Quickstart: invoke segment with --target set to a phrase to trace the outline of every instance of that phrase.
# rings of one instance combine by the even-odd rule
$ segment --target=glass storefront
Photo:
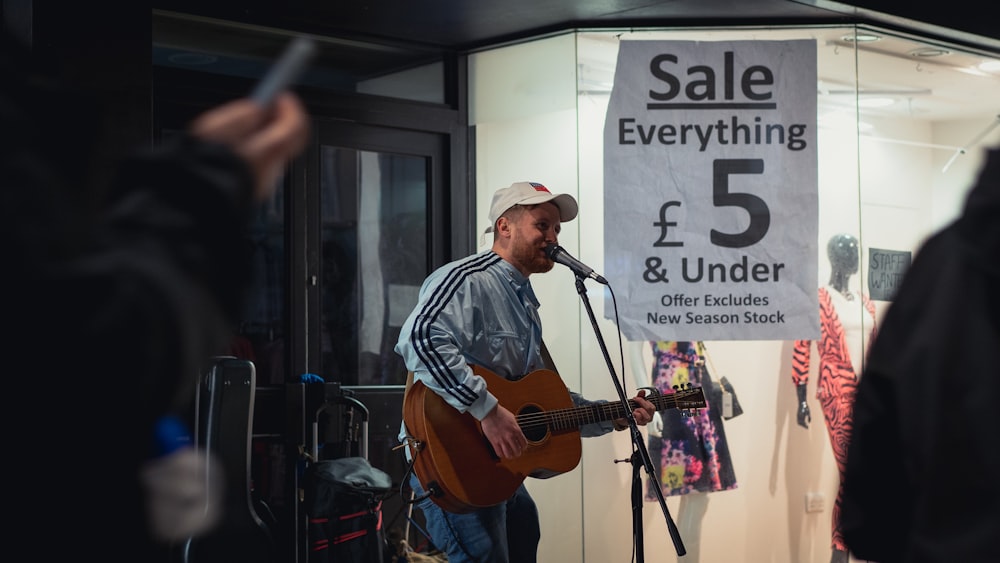
[[[614,267],[604,245],[606,229],[624,230],[642,241],[650,237],[642,225],[628,220],[606,224],[605,200],[616,179],[606,177],[605,121],[623,41],[808,41],[815,45],[815,177],[801,183],[815,186],[816,214],[771,217],[771,232],[810,222],[816,241],[802,241],[816,263],[810,264],[822,303],[839,312],[851,371],[861,373],[868,348],[907,264],[927,236],[957,217],[983,160],[984,148],[1000,144],[996,99],[1000,99],[1000,74],[995,56],[875,28],[850,27],[636,30],[573,33],[474,54],[470,59],[470,123],[475,126],[478,233],[484,229],[491,192],[515,181],[539,181],[554,191],[574,193],[581,205],[579,218],[563,226],[559,244],[609,278]],[[725,438],[726,451],[708,455],[693,450],[721,444],[703,438],[694,446],[665,426],[657,458],[670,516],[677,524],[688,553],[706,561],[829,561],[836,545],[833,522],[841,458],[838,423],[817,397],[826,382],[819,372],[818,335],[773,340],[749,333],[713,341],[671,330],[669,338],[631,341],[619,331],[606,289],[595,285],[585,297],[593,306],[617,376],[623,375],[630,395],[637,386],[654,385],[667,372],[693,378],[685,366],[669,364],[682,340],[707,357],[706,369],[716,381],[724,375],[735,387],[743,414],[735,418],[713,417],[711,422]],[[540,507],[543,533],[540,561],[610,561],[628,559],[631,550],[630,467],[631,444],[626,433],[585,441],[581,467],[556,479],[527,481]],[[531,278],[540,300],[546,340],[567,385],[591,398],[616,398],[607,365],[567,268]],[[646,555],[660,562],[677,558],[663,514],[644,479],[643,525]],[[735,486],[669,486],[668,478],[698,482],[701,464],[720,464],[735,474]],[[793,189],[798,179],[774,174]],[[697,69],[681,79],[708,75]],[[804,396],[809,416],[799,411]]]

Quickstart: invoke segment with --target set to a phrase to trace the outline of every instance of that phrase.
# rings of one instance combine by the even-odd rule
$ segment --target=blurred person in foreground
[[[1000,396],[1000,371],[996,354],[1000,347],[1000,149],[989,150],[985,164],[959,218],[922,244],[886,315],[859,384],[854,407],[855,428],[848,449],[842,522],[846,543],[856,558],[882,562],[975,562],[1000,561],[1000,425],[996,422]]]
[[[90,168],[101,122],[93,94],[70,87],[54,61],[33,60],[38,56],[0,32],[0,209],[6,284],[3,310],[8,329],[4,347],[7,509],[14,523],[8,547],[32,560],[71,558],[135,562],[156,560],[169,542],[208,530],[218,515],[204,514],[203,460],[185,449],[166,456],[157,451],[154,435],[157,421],[192,400],[197,377],[209,357],[225,350],[250,277],[243,236],[254,205],[272,198],[278,178],[288,161],[301,151],[308,137],[307,118],[299,99],[287,92],[268,109],[242,98],[198,115],[185,134],[154,150],[143,150],[121,163],[111,187],[94,185]]]

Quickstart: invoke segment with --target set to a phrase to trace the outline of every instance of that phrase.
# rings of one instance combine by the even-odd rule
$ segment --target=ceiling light
[[[908,52],[910,56],[921,58],[927,58],[943,56],[950,54],[950,51],[942,48],[934,47],[922,47]]]
[[[1000,60],[991,60],[978,64],[977,68],[985,72],[1000,72]]]
[[[870,42],[882,40],[880,36],[869,33],[863,32],[857,32],[859,33],[845,35],[841,37],[842,40],[848,42]]]
[[[960,72],[974,76],[985,77],[990,77],[992,76],[988,73],[973,67],[955,67],[956,71]]]

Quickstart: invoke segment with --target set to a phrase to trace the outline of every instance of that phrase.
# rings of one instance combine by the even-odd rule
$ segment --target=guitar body
[[[579,428],[555,430],[547,428],[525,430],[528,446],[522,455],[512,460],[500,460],[483,434],[478,420],[468,413],[461,413],[421,383],[417,382],[408,390],[404,406],[404,421],[409,432],[421,445],[420,451],[414,453],[414,472],[425,490],[436,492],[431,497],[437,505],[451,512],[462,513],[498,504],[509,498],[527,477],[546,478],[570,471],[579,464],[582,448]],[[488,388],[503,406],[518,416],[552,410],[573,408],[572,399],[562,379],[552,370],[537,370],[517,381],[510,381],[478,366],[472,366],[475,373],[485,378]]]

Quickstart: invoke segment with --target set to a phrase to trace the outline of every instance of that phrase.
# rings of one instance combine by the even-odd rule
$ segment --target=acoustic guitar
[[[586,424],[623,418],[626,413],[620,401],[575,407],[564,383],[556,372],[545,369],[536,370],[516,381],[507,380],[480,366],[472,365],[473,372],[484,378],[490,391],[502,405],[514,414],[528,441],[527,447],[519,458],[500,459],[482,432],[480,422],[471,415],[457,410],[420,382],[415,382],[405,395],[403,415],[406,427],[415,441],[409,444],[416,477],[435,503],[449,512],[464,513],[500,503],[510,497],[527,477],[548,478],[570,471],[579,464],[582,449],[580,427]],[[658,410],[704,408],[706,404],[702,388],[691,388],[646,397]],[[636,408],[635,401],[629,400],[629,410]]]

